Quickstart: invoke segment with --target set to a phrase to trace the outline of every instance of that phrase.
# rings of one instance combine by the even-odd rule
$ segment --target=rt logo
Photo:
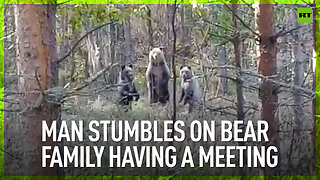
[[[312,8],[298,8],[297,11],[297,22],[300,23],[312,23]]]

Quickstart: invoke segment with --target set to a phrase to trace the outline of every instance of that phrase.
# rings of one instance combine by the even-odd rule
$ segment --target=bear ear
[[[180,68],[180,70],[184,67],[181,65]]]
[[[124,70],[125,66],[126,65],[121,65],[121,70]]]
[[[187,68],[191,70],[191,66],[187,66],[189,67]]]
[[[127,65],[130,66],[128,67],[133,68],[133,65],[131,63]]]

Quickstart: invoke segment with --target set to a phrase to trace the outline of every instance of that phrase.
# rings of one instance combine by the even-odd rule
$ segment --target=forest
[[[240,4],[203,5],[199,4],[137,5],[65,5],[5,5],[4,10],[4,114],[4,155],[5,175],[63,175],[76,176],[99,175],[242,175],[292,175],[307,176],[314,175],[316,171],[316,75],[316,10],[315,5],[248,4],[244,3]],[[250,146],[255,145],[274,146],[279,149],[279,165],[275,168],[210,168],[205,166],[201,168],[125,168],[109,168],[107,162],[102,159],[102,168],[81,168],[69,166],[65,168],[41,168],[41,146],[48,146],[52,145],[72,147],[76,145],[112,146],[111,142],[100,141],[66,142],[41,141],[41,123],[44,119],[47,123],[82,120],[86,125],[92,120],[128,120],[132,123],[139,120],[145,120],[162,122],[166,120],[181,120],[188,125],[194,120],[215,120],[215,126],[220,126],[221,120],[253,122],[255,127],[258,120],[266,120],[269,125],[268,136],[270,141],[257,144],[253,142],[228,142],[228,145],[239,145]],[[155,48],[162,51],[168,70],[168,100],[164,103],[150,101],[148,72],[157,70],[149,70],[151,53]],[[199,100],[191,112],[188,104],[179,102],[181,93],[187,91],[182,88],[184,70],[181,66],[192,70],[192,80],[197,81]],[[130,65],[138,99],[125,106],[119,104],[119,90],[123,86],[119,74]],[[191,134],[186,134],[186,140],[182,142],[159,143],[155,142],[120,142],[115,144],[120,146],[127,145],[143,146],[148,145],[176,146],[180,148],[187,145],[194,148],[222,144],[217,141],[196,143],[188,140]],[[297,8],[313,8],[313,23],[297,23]],[[158,134],[163,131],[163,126],[159,126]]]

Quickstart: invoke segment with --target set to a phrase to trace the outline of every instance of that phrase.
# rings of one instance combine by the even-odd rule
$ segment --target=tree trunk
[[[124,40],[125,52],[125,56],[124,63],[127,64],[132,63],[133,49],[132,41],[131,36],[131,31],[130,16],[128,16],[125,18],[124,27]]]
[[[227,69],[222,67],[221,69],[220,67],[220,75],[221,73],[220,81],[222,89],[222,92],[224,96],[228,91],[227,78],[226,79],[227,75]],[[225,46],[222,46],[220,50],[219,64],[220,66],[224,66],[227,65],[226,49]]]
[[[116,37],[117,41],[116,52],[116,62],[124,64],[124,60],[125,60],[124,56],[125,52],[125,48],[124,41],[125,43],[124,30],[124,23],[120,23],[116,25],[116,34],[117,32]]]
[[[23,160],[24,168],[24,175],[30,176],[39,175],[44,175],[48,176],[53,175],[57,175],[57,168],[42,168],[41,156],[41,147],[44,145],[56,145],[50,138],[47,142],[41,142],[41,121],[45,120],[50,127],[52,121],[59,118],[59,106],[45,101],[42,96],[40,89],[45,90],[51,87],[57,83],[57,65],[56,67],[57,56],[55,30],[55,5],[16,5],[15,7],[17,46],[17,60],[19,80],[19,89],[22,94],[20,98],[24,110],[21,116],[21,122],[23,122],[23,148],[24,156]],[[35,78],[35,74],[37,74],[38,78]]]
[[[240,56],[241,48],[241,41],[237,19],[235,15],[237,14],[238,5],[236,4],[232,4],[231,6],[233,13],[232,20],[234,25],[234,29],[233,40],[232,42],[234,46],[235,65],[237,68],[237,79],[236,83],[237,99],[237,116],[238,120],[243,120],[244,118],[244,104],[243,89],[241,79],[241,54]]]
[[[316,44],[317,35],[317,31],[319,31],[319,24],[317,24],[316,19],[316,15],[319,11],[319,8],[316,8],[316,4],[314,4],[313,7],[313,50],[314,55],[313,68],[313,90],[316,91],[316,83],[318,78],[318,84],[319,82],[319,71],[316,71],[316,66],[320,67],[318,66],[320,65],[317,60],[319,57],[319,55],[317,58],[316,50],[317,45]],[[317,122],[316,123],[317,118],[319,123],[319,117],[318,119],[317,114],[319,114],[319,108],[317,112],[317,108],[316,106],[317,98],[319,102],[319,97],[320,96],[316,95],[316,99],[315,97],[312,104],[313,115],[314,119],[313,126],[313,134],[312,138],[314,147],[313,150],[313,162],[311,163],[312,168],[312,172],[316,172],[316,168],[315,170],[316,164],[316,159],[317,155],[316,146],[316,136],[320,134],[316,134],[316,128]],[[315,75],[318,74],[318,76]]]
[[[115,30],[116,32],[115,24],[110,24],[110,56],[111,62],[113,65],[116,61],[115,56],[116,55],[115,50],[116,34]],[[109,78],[108,77],[109,83],[113,84],[117,82],[116,81],[115,70],[114,69],[110,69]]]
[[[147,16],[147,24],[148,40],[149,48],[153,47],[153,36],[152,23],[151,8],[150,6],[146,6],[148,7]]]
[[[102,69],[101,62],[101,58],[100,53],[101,45],[100,40],[102,40],[98,38],[99,32],[100,31],[98,31],[91,33],[87,38],[86,43],[88,55],[88,60],[90,63],[90,67],[92,67],[90,75],[92,76],[94,75]]]
[[[171,21],[171,25],[173,37],[172,48],[173,48],[172,51],[171,64],[173,76],[173,90],[172,88],[173,96],[173,110],[172,119],[174,123],[176,120],[176,69],[175,65],[176,47],[176,39],[177,39],[175,27],[175,23],[176,13],[177,5],[175,4],[171,5],[173,6],[169,6],[172,8]],[[174,132],[173,130],[172,137],[174,137]]]
[[[68,58],[68,67],[67,69],[69,73],[70,71],[69,75],[69,78],[72,84],[73,83],[75,82],[75,75],[74,77],[76,67],[75,60],[74,56],[75,52],[72,52],[70,56],[70,58]],[[77,32],[73,32],[72,28],[68,28],[68,34],[73,34],[71,35],[73,36],[69,37],[70,43],[69,43],[70,45],[75,43],[75,40],[76,42],[79,34]],[[72,14],[73,11],[75,11],[75,7],[73,6],[71,6],[69,10]]]
[[[232,42],[234,47],[234,51],[236,71],[236,82],[237,102],[237,119],[240,120],[244,120],[244,99],[242,82],[241,77],[242,77],[241,68],[242,61],[241,60],[241,53],[240,55],[241,49],[241,39],[239,31],[237,16],[238,6],[235,1],[235,4],[230,5],[233,12],[232,16],[233,26],[234,24],[233,30],[234,28],[233,34],[233,38]],[[246,176],[246,169],[245,167],[240,169],[240,172],[242,176]],[[240,147],[245,145],[244,141],[239,143]],[[240,133],[240,137],[244,138],[244,133]],[[246,164],[246,156],[244,156],[244,164]],[[243,126],[243,132],[246,130],[245,126]]]
[[[167,4],[167,16],[166,25],[167,23],[166,39],[167,50],[166,55],[167,53],[168,57],[170,57],[172,53],[172,44],[170,44],[171,40],[171,33],[169,32],[173,32],[171,30],[172,26],[170,29],[172,17],[173,7],[173,5],[171,4]]]
[[[304,79],[304,62],[305,62],[302,50],[303,47],[300,44],[301,28],[300,28],[292,32],[293,36],[293,40],[294,40],[292,47],[292,56],[294,64],[294,69],[293,82],[295,86],[302,86]],[[303,105],[301,104],[303,100],[303,98],[298,91],[294,91],[294,101],[296,105],[294,109],[295,115],[295,124],[298,135],[300,131],[301,128],[302,130],[303,123],[302,125],[303,115]],[[293,22],[293,27],[291,28],[297,28],[298,26],[297,19],[297,15],[294,11],[291,14],[291,22]]]
[[[188,36],[188,32],[186,28],[185,21],[185,5],[182,5],[181,10],[181,32],[182,30],[181,35],[182,33],[181,42],[182,52],[181,65],[184,66],[185,66],[186,60],[186,37]]]
[[[88,79],[90,77],[89,68],[88,52],[84,49],[80,48],[79,53],[79,54],[83,59],[84,57],[84,79]],[[77,62],[72,61],[72,74],[74,74],[76,69],[76,65],[74,64]]]
[[[171,65],[173,76],[173,84],[172,90],[173,94],[172,103],[173,107],[172,112],[172,118],[173,124],[175,123],[177,119],[176,102],[176,72],[175,61],[176,47],[176,43],[177,37],[175,27],[175,22],[177,6],[176,4],[171,5],[173,6],[169,6],[172,8],[171,21],[171,26],[173,38],[172,47]],[[175,172],[175,168],[169,168],[168,171],[168,175],[178,174]],[[173,138],[175,133],[175,129],[173,127],[173,130],[171,134],[171,138]],[[169,142],[169,146],[173,146],[173,142]],[[169,154],[172,156],[173,154],[177,155],[174,153]]]
[[[274,24],[273,9],[273,5],[269,4],[257,4],[255,15],[256,15],[256,29],[260,39],[259,45],[257,45],[259,64],[258,68],[260,74],[269,78],[274,78],[277,74],[276,51],[276,40],[272,38],[274,34]],[[269,125],[269,129],[267,133],[269,140],[266,146],[275,146],[279,149],[279,144],[278,119],[276,114],[278,101],[278,91],[276,86],[269,81],[262,81],[259,90],[259,96],[261,100],[262,105],[261,114],[261,119],[267,121]],[[264,175],[277,175],[277,168],[264,168]]]
[[[62,40],[63,38],[61,45],[59,49],[59,56],[62,57],[68,53],[69,41],[69,35],[65,35],[68,33],[68,14],[64,14],[66,15],[62,15],[61,20],[61,28]],[[68,66],[69,64],[67,63],[69,58],[66,58],[66,60],[60,64],[60,68],[65,69],[63,70],[67,72],[65,73],[61,78],[61,86],[63,86],[67,83],[68,79],[67,73]]]

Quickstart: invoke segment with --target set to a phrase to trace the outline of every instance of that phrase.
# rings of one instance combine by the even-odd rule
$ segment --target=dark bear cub
[[[180,69],[180,76],[182,77],[181,86],[182,91],[181,94],[179,101],[180,104],[183,100],[183,103],[184,105],[189,104],[189,108],[188,110],[190,114],[196,106],[198,108],[201,103],[201,94],[197,79],[194,76],[190,66],[181,66]]]
[[[148,88],[148,92],[150,103],[155,103],[159,102],[164,104],[168,102],[170,97],[169,91],[168,88],[168,84],[170,77],[170,72],[165,60],[163,51],[161,47],[159,48],[154,48],[150,51],[149,56],[149,60],[148,67],[146,73],[147,84]]]
[[[123,106],[127,106],[130,105],[133,100],[138,101],[140,96],[139,95],[137,90],[135,86],[134,79],[134,72],[133,67],[130,63],[129,65],[123,65],[121,66],[121,70],[119,74],[119,84],[118,88],[119,96],[118,100],[119,104]]]

